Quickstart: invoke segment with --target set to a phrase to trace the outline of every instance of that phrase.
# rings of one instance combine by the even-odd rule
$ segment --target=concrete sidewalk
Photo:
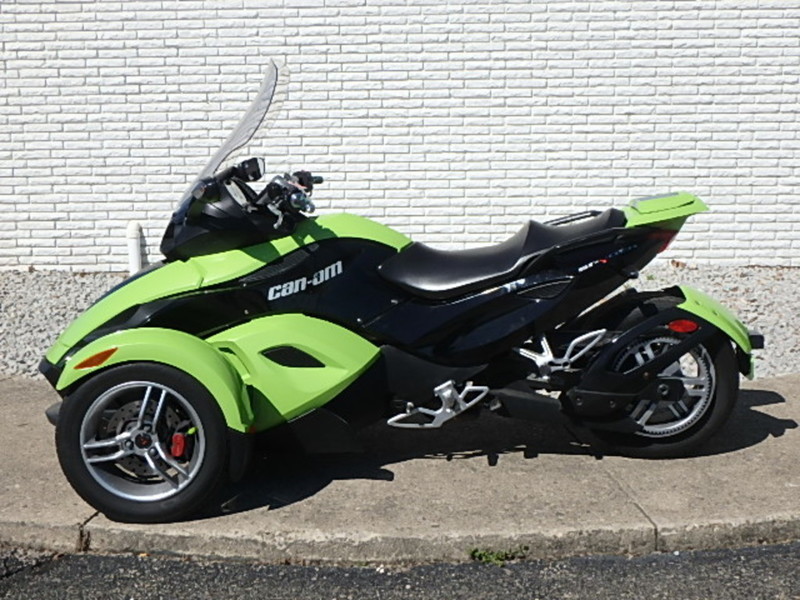
[[[276,456],[259,460],[245,481],[230,488],[230,498],[217,514],[195,521],[163,525],[128,525],[111,522],[81,501],[65,481],[56,461],[52,430],[42,411],[58,398],[45,382],[9,377],[0,384],[0,543],[62,551],[174,553],[211,558],[240,558],[271,562],[400,563],[467,559],[472,549],[511,550],[526,545],[528,557],[557,557],[595,553],[634,554],[800,540],[800,374],[747,383],[730,423],[698,458],[654,462],[596,455],[561,424],[530,424],[488,416],[449,424],[441,432],[408,432],[377,426],[363,434],[369,452],[361,456],[308,457]]]

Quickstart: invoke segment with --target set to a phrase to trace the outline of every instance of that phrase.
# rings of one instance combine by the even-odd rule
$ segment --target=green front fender
[[[255,418],[243,382],[229,362],[213,346],[198,338],[179,331],[156,328],[142,328],[115,332],[95,340],[68,359],[56,384],[56,390],[62,391],[89,378],[93,373],[118,364],[143,361],[161,363],[178,369],[192,376],[203,385],[216,400],[222,411],[228,428],[245,433]],[[115,352],[100,366],[80,369],[76,368],[82,362],[100,352],[116,348]]]
[[[678,286],[685,299],[678,307],[701,318],[715,326],[727,335],[747,357],[752,357],[752,345],[748,329],[733,313],[711,297],[704,293],[688,286]],[[749,378],[754,377],[754,368],[751,359],[749,365],[749,372],[743,373]]]

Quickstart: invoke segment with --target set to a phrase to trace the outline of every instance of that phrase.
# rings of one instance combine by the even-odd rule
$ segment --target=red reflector
[[[667,249],[679,231],[673,230],[660,229],[653,232],[648,236],[652,239],[660,241],[661,244],[656,253],[662,253]]]
[[[117,350],[117,348],[112,348],[98,353],[84,360],[74,367],[76,369],[85,369],[97,367],[105,363]]]
[[[183,455],[185,451],[186,439],[184,434],[179,433],[175,433],[172,437],[172,442],[170,451],[171,455],[175,458],[179,458]]]
[[[686,319],[680,319],[672,321],[668,324],[668,328],[673,331],[679,333],[691,333],[697,330],[699,326],[696,322]]]

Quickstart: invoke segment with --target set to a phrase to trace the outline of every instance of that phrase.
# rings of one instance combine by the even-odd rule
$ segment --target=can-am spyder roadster
[[[482,408],[513,417],[535,418],[537,410],[554,402],[569,417],[623,455],[667,457],[689,454],[720,429],[731,411],[738,392],[738,372],[752,376],[752,350],[763,344],[727,310],[706,295],[684,285],[646,294],[630,290],[597,304],[664,250],[688,217],[707,208],[698,198],[684,192],[637,200],[625,208],[581,213],[545,223],[529,220],[505,243],[455,252],[434,249],[374,221],[347,214],[312,217],[311,192],[323,180],[305,171],[276,177],[260,192],[249,185],[263,177],[263,163],[255,158],[218,171],[225,158],[252,138],[267,113],[277,81],[277,69],[272,65],[253,105],[192,186],[171,218],[160,248],[167,259],[136,274],[104,295],[61,334],[39,367],[64,400],[46,411],[55,426],[59,461],[71,485],[90,504],[114,520],[146,522],[179,519],[199,510],[226,477],[241,477],[256,433],[297,442],[308,451],[354,450],[353,428],[382,419],[399,428],[436,429],[465,411]]]

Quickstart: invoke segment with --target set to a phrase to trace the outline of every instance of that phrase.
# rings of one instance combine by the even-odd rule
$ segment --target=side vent
[[[544,299],[548,300],[553,299],[560,295],[571,283],[572,279],[563,279],[559,280],[546,282],[523,290],[518,294],[527,298]]]
[[[268,359],[282,366],[288,367],[309,368],[322,368],[326,366],[317,359],[309,354],[297,348],[290,346],[278,346],[263,351],[261,354]]]
[[[257,284],[288,272],[302,263],[310,256],[310,252],[306,248],[301,248],[289,254],[279,258],[271,263],[248,275],[241,278],[240,282],[247,285]]]

